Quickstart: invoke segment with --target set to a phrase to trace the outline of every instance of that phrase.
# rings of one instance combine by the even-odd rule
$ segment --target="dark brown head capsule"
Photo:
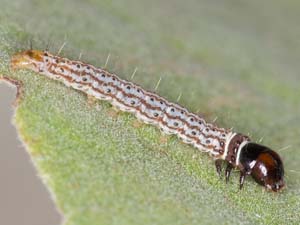
[[[239,166],[241,170],[241,173],[248,174],[252,176],[256,182],[275,192],[281,190],[284,186],[284,170],[282,161],[280,157],[276,152],[272,150],[267,147],[254,143],[250,142],[243,146],[240,153],[239,162]]]

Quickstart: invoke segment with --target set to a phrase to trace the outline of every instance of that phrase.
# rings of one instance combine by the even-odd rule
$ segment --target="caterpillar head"
[[[254,143],[250,142],[242,147],[239,161],[241,165],[245,170],[249,174],[253,177],[256,182],[264,186],[268,189],[276,192],[280,190],[284,187],[284,170],[282,161],[279,155],[274,151],[264,146]]]
[[[15,70],[16,69],[30,69],[36,72],[39,72],[42,66],[43,62],[43,57],[45,53],[43,51],[35,50],[27,50],[16,54],[12,56],[10,65],[11,69]]]

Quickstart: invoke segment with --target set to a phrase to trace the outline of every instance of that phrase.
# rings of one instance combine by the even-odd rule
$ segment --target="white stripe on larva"
[[[239,165],[240,160],[240,156],[242,148],[249,143],[251,142],[249,141],[243,141],[240,145],[237,152],[236,163],[235,161],[236,165]]]
[[[230,142],[237,134],[238,133],[229,133],[229,135],[227,137],[225,147],[224,153],[221,158],[224,160],[225,160],[229,150],[229,146]]]
[[[85,63],[55,56],[47,52],[33,51],[38,55],[26,58],[31,66],[29,68],[37,72],[53,79],[61,81],[66,85],[82,91],[99,99],[110,101],[112,105],[124,111],[133,113],[137,118],[145,123],[155,125],[161,129],[161,131],[167,134],[175,134],[184,142],[192,145],[202,151],[207,152],[215,158],[220,158],[225,159],[228,151],[228,145],[235,134],[230,131],[208,123],[202,118],[186,109],[178,104],[170,102],[154,93],[150,92],[131,82],[121,79],[115,75],[104,70]],[[160,78],[156,85],[155,90],[157,90],[162,78]],[[105,63],[105,67],[108,63],[110,55],[109,53]],[[133,77],[137,70],[136,68],[131,76]],[[180,101],[181,92],[177,100]]]

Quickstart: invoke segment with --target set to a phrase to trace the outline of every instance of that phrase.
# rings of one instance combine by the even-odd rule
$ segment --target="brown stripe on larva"
[[[119,80],[119,81],[123,81],[117,78],[117,76],[106,71],[95,67],[91,65],[76,61],[71,61],[70,64],[75,65],[80,65],[80,68],[83,68],[89,65],[90,69],[94,70],[94,73],[103,73],[107,76],[114,77]],[[163,101],[168,104],[168,101],[161,97],[153,93],[146,91],[145,91],[139,86],[130,82],[123,80],[125,86],[130,85],[136,87],[142,91],[143,93],[147,93],[149,97],[150,96],[153,97],[157,101]],[[81,72],[73,70],[70,66],[70,65],[66,66],[65,64],[64,69],[66,69],[66,71],[69,67],[69,72],[74,74],[78,76],[83,76],[87,75],[101,84],[105,83],[96,77],[85,71]],[[226,132],[227,131],[223,128],[219,128],[208,123],[205,125],[213,130],[222,132]],[[178,104],[174,105],[173,106],[173,107],[179,110],[184,109],[188,114],[188,111],[183,107]],[[108,82],[106,83],[118,89],[118,91],[122,91],[123,90],[113,85],[113,82]],[[159,110],[161,108],[159,107],[153,107],[152,105],[151,109],[155,110]],[[197,116],[191,113],[190,113],[189,116],[194,117],[195,120]],[[126,94],[128,98],[129,97],[137,97],[134,95]],[[60,58],[59,62],[65,62],[65,60]],[[198,119],[201,120],[205,123],[204,119]],[[169,115],[170,119],[171,118],[173,117]],[[54,57],[57,59],[60,57]],[[54,72],[56,71],[51,71]],[[169,106],[171,105],[170,103]]]
[[[76,61],[72,61],[56,56],[54,57],[48,52],[45,61],[46,66],[41,72],[57,80],[60,76],[68,86],[72,86],[85,92],[92,91],[99,93],[103,98],[108,97],[114,100],[113,104],[117,104],[120,109],[124,111],[133,111],[138,118],[148,123],[153,123],[159,126],[161,130],[171,134],[177,134],[183,141],[191,144],[203,151],[209,152],[218,158],[222,157],[221,153],[224,153],[224,143],[230,131],[211,125],[213,124],[206,123],[204,119],[190,112],[186,109],[178,104],[171,103],[159,96],[143,89],[139,86],[131,82],[119,78],[114,74],[109,73],[109,72],[91,65]],[[126,93],[126,88],[139,90],[140,94],[145,98],[140,98],[136,94]],[[161,106],[157,106],[146,101],[145,97],[150,99],[153,103],[158,102],[164,106],[163,111]],[[126,103],[126,99],[139,99],[139,104],[135,106],[136,101],[131,101],[131,104]],[[107,92],[103,91],[103,86],[111,88]],[[191,136],[187,133],[194,133],[196,129],[198,135]],[[98,89],[92,85],[93,82],[97,82]],[[177,121],[172,125],[167,121]],[[181,114],[171,115],[177,111]],[[153,116],[146,112],[154,112]],[[117,81],[120,85],[114,85]],[[76,83],[81,86],[75,87]],[[193,122],[198,122],[197,126]],[[115,92],[111,93],[112,88]],[[112,78],[111,81],[107,79]],[[82,79],[86,79],[84,82]],[[81,80],[77,78],[82,78]]]
[[[168,117],[169,118],[174,120],[178,120],[184,123],[185,121],[185,125],[190,129],[197,129],[200,127],[190,125],[188,122],[182,119],[178,116],[174,117],[175,116],[170,116],[168,113],[164,112]],[[75,83],[80,84],[83,86],[88,86],[94,90],[104,95],[106,95],[112,97],[116,97],[110,93],[106,93],[92,87],[90,83],[88,83],[73,81]],[[209,135],[202,133],[203,136],[208,139],[208,138],[215,139],[215,138],[220,139],[220,144],[222,138],[224,141],[224,137],[219,138],[218,136],[214,135]],[[59,76],[63,77],[68,80],[71,81],[70,77],[65,75],[61,73],[58,73],[53,70],[51,70],[52,73]],[[142,104],[146,105],[149,109],[154,110],[158,110],[161,108],[159,107],[151,107],[151,105],[146,103],[144,100],[141,100]],[[167,125],[167,122],[161,121],[160,123],[169,128],[172,129],[176,130],[176,127],[171,127]],[[128,107],[133,108],[138,108],[133,106],[120,101],[118,101]],[[105,83],[92,76],[90,77],[95,80],[102,84],[106,84]],[[186,136],[187,137],[196,141],[198,140],[198,139],[189,135],[185,134]],[[130,97],[138,97],[132,94],[128,94],[124,93],[125,96]],[[208,147],[206,148],[212,149],[212,145],[204,145],[202,144],[203,147]],[[177,133],[184,134],[184,129],[178,129],[181,130]],[[122,91],[122,89],[117,87],[113,85],[110,85],[115,87],[118,91]],[[148,114],[141,112],[140,113],[146,116]],[[147,116],[152,119],[156,119],[155,117]],[[189,118],[193,116],[194,116],[193,114],[189,114]],[[196,144],[200,144],[199,140]],[[194,118],[194,120],[196,120],[195,116]],[[210,128],[206,128],[204,129],[208,129]],[[216,149],[214,150],[218,150],[220,149]],[[64,69],[66,70],[65,66]]]

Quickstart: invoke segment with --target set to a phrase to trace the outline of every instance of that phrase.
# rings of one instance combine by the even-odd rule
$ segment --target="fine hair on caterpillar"
[[[122,111],[133,113],[137,118],[147,124],[152,124],[160,129],[163,133],[177,135],[183,142],[191,145],[203,152],[206,152],[214,159],[217,172],[220,176],[223,161],[227,163],[225,171],[226,183],[229,179],[232,168],[237,168],[240,172],[239,188],[242,189],[246,175],[251,175],[256,182],[269,190],[276,192],[280,190],[285,186],[284,179],[284,172],[282,160],[276,152],[265,146],[251,141],[249,137],[240,133],[236,133],[229,129],[220,128],[205,121],[202,117],[190,112],[180,105],[173,103],[158,95],[144,89],[138,85],[120,78],[116,75],[105,70],[83,62],[71,60],[54,55],[46,51],[32,50],[28,50],[15,54],[11,59],[11,69],[28,69],[55,80],[59,80],[67,86],[81,91],[98,99],[108,101],[114,106],[118,108]]]

